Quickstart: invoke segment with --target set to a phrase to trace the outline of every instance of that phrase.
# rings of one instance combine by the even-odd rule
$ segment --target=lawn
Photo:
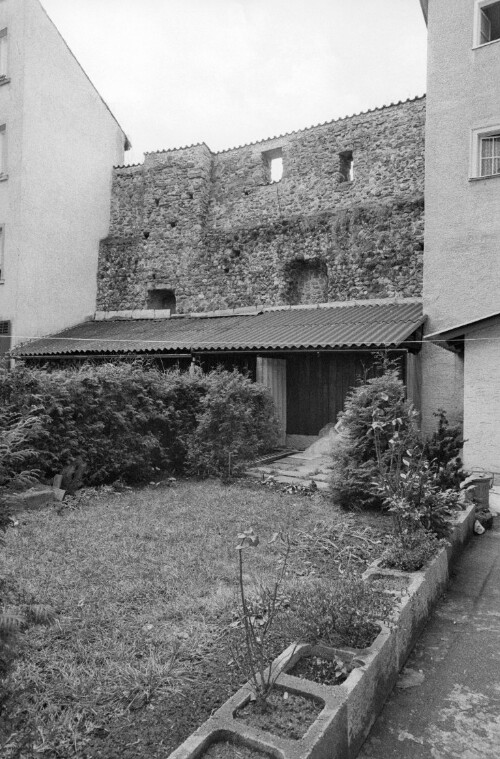
[[[346,515],[335,510],[327,498],[275,491],[257,483],[241,482],[226,486],[214,481],[178,483],[116,493],[110,488],[87,492],[71,504],[20,515],[17,526],[8,532],[0,574],[8,576],[3,594],[10,602],[48,604],[55,608],[57,620],[53,627],[32,626],[23,637],[20,654],[8,685],[10,693],[3,705],[0,754],[6,757],[95,757],[128,759],[165,757],[236,689],[242,676],[234,665],[226,642],[237,608],[237,534],[251,525],[262,539],[259,547],[248,552],[245,579],[250,590],[277,577],[278,547],[266,543],[273,533],[281,530],[291,535],[293,544],[287,582],[300,583],[310,575],[330,577],[348,562],[360,567],[381,553],[387,542],[387,520],[379,515]]]

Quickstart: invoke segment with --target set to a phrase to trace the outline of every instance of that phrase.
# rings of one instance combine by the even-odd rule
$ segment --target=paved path
[[[420,685],[406,689],[396,688],[383,709],[357,759],[500,759],[500,517],[495,517],[493,530],[472,539],[454,570],[448,593],[437,607],[406,665],[410,669],[425,676]]]
[[[278,483],[294,485],[310,486],[313,482],[319,490],[328,491],[332,468],[331,451],[339,437],[332,429],[329,434],[322,437],[303,451],[287,456],[268,464],[253,467],[247,471],[248,475],[261,479],[271,478]]]

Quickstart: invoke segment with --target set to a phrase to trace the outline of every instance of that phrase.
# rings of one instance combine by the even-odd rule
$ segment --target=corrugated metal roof
[[[19,357],[69,355],[222,351],[323,349],[386,346],[397,346],[406,340],[424,321],[421,302],[389,301],[383,304],[366,302],[346,305],[342,303],[319,307],[278,309],[249,315],[238,315],[215,317],[198,317],[190,316],[156,320],[133,320],[123,319],[86,322],[58,334],[38,340],[13,350],[13,354]]]

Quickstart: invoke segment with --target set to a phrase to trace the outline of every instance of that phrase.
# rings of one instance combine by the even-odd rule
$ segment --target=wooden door
[[[275,405],[277,415],[280,421],[281,428],[280,433],[280,444],[285,445],[287,421],[287,363],[286,359],[281,359],[262,357],[257,357],[256,376],[257,382],[265,385],[270,389]]]

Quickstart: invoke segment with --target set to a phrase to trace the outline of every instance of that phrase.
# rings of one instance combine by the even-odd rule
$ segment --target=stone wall
[[[420,98],[213,155],[205,144],[146,155],[144,165],[115,168],[110,235],[101,245],[98,285],[98,310],[119,310],[147,307],[148,293],[156,288],[175,290],[178,313],[255,305],[291,304],[360,298],[420,295],[422,275],[425,98]],[[280,182],[270,183],[270,160],[280,155],[283,159],[283,175]]]

